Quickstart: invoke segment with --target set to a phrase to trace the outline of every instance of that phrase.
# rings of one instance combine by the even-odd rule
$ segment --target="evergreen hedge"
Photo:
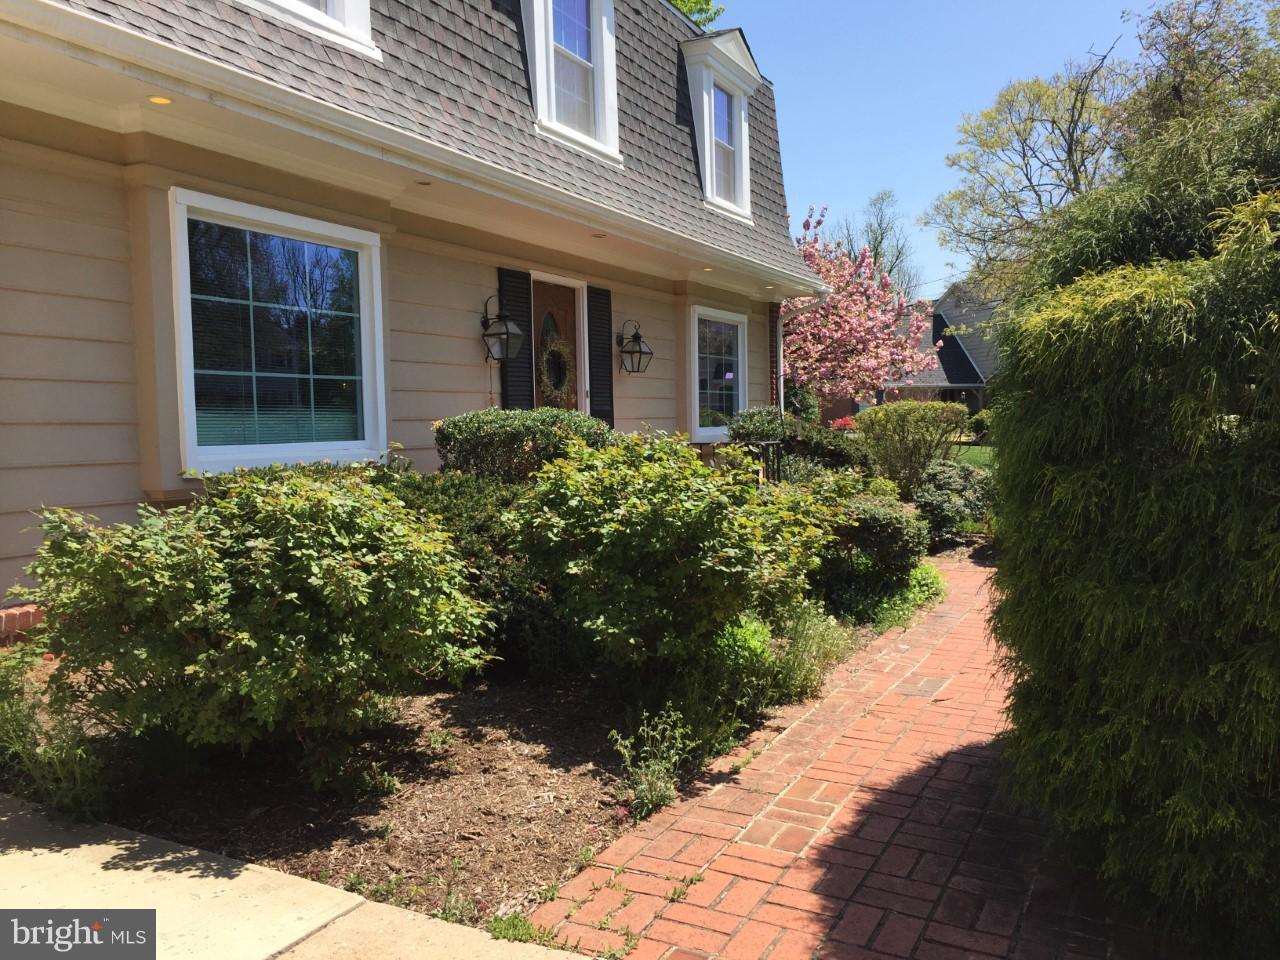
[[[1254,183],[1250,169],[1207,170],[1213,156],[1228,167],[1264,140],[1271,144],[1257,169],[1280,170],[1275,108],[1221,128],[1181,126],[1134,164],[1123,182],[1069,208],[1044,240],[1046,283],[1013,310],[1003,328],[997,443],[1000,449],[1001,556],[994,624],[1012,683],[1006,761],[1014,793],[1046,813],[1057,831],[1093,857],[1114,895],[1149,908],[1172,930],[1210,940],[1229,956],[1262,956],[1280,940],[1280,482],[1280,193],[1242,195],[1213,185]],[[1099,268],[1112,256],[1135,261],[1081,274],[1063,258],[1087,236]],[[1214,211],[1221,196],[1238,201],[1232,211]]]

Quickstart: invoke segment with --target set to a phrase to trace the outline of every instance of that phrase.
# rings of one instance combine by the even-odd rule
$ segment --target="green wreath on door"
[[[556,319],[550,312],[544,318],[538,353],[537,375],[539,392],[543,404],[568,409],[576,398],[576,386],[573,348],[567,340],[560,336]]]

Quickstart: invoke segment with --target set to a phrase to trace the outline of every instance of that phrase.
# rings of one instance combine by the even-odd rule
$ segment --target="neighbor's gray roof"
[[[280,21],[221,0],[57,0],[61,3],[296,91],[342,107],[591,200],[689,238],[799,276],[809,274],[792,243],[786,214],[773,91],[766,81],[749,102],[753,226],[705,208],[685,71],[679,55],[679,43],[702,33],[663,0],[629,0],[615,4],[620,137],[625,169],[618,169],[535,133],[534,113],[523,52],[520,0],[371,0],[372,37],[384,56],[382,64]]]
[[[984,380],[989,380],[995,374],[998,362],[992,317],[997,304],[990,302],[979,302],[967,294],[962,284],[952,284],[935,304],[935,310],[945,318],[947,326],[960,329],[955,336]]]

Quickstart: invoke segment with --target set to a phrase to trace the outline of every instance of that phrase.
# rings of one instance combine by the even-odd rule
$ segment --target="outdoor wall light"
[[[496,299],[496,295],[492,295],[486,300],[481,320],[482,335],[488,359],[502,362],[517,355],[522,345],[524,335],[516,323],[499,310],[496,314],[490,314],[490,303]]]
[[[635,321],[625,321],[615,340],[619,349],[620,368],[626,373],[644,373],[653,357],[653,350],[642,338],[638,325]],[[632,327],[632,333],[628,336],[625,329],[629,323]]]

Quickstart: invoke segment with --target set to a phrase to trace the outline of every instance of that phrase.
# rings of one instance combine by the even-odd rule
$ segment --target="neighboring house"
[[[961,283],[951,285],[933,304],[931,337],[921,338],[920,352],[936,354],[937,366],[913,375],[908,382],[900,381],[887,384],[876,396],[876,403],[901,399],[938,400],[965,404],[975,413],[989,403],[988,383],[995,372],[997,357],[991,319],[996,304],[977,302],[967,295]],[[857,412],[860,406],[856,401],[837,400],[824,403],[823,416],[828,421]]]
[[[715,442],[735,409],[776,402],[779,383],[778,302],[822,291],[790,241],[772,92],[738,29],[705,33],[663,0],[8,0],[0,10],[0,586],[13,581],[38,542],[30,511],[44,504],[80,507],[109,522],[132,518],[136,501],[179,502],[198,485],[183,473],[281,461],[369,458],[397,441],[423,470],[435,467],[432,421],[486,405],[576,407],[628,431],[649,425]],[[518,354],[500,365],[486,362],[481,316],[505,315],[523,334]],[[655,356],[644,373],[621,372],[616,338],[637,328]]]

